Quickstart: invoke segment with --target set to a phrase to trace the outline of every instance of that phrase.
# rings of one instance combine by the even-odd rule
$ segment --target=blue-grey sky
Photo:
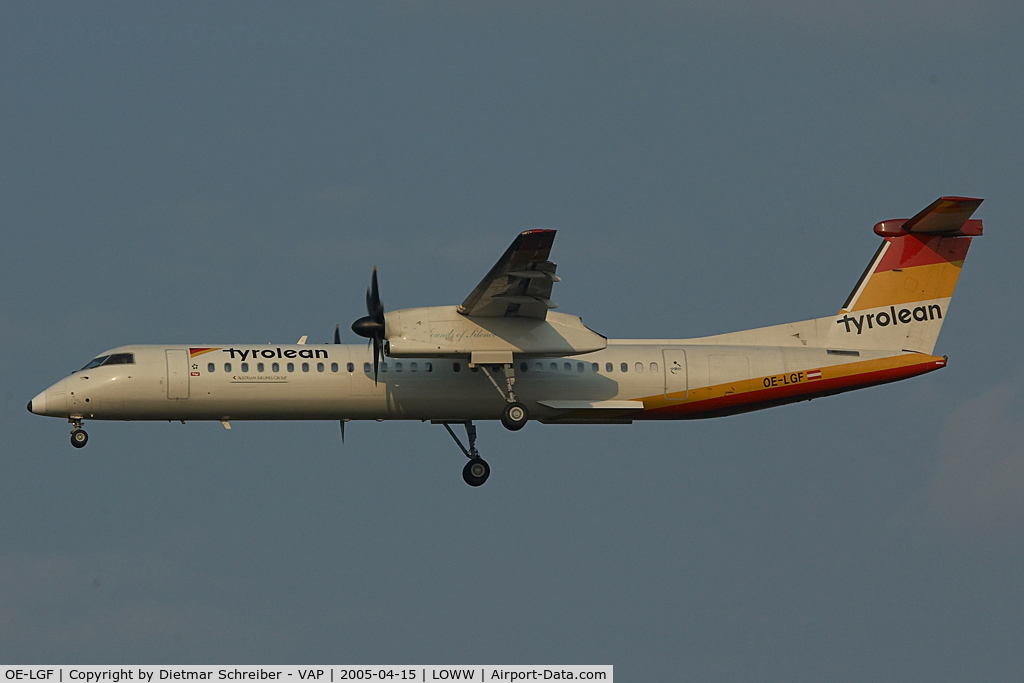
[[[1024,7],[1014,2],[725,2],[683,3],[5,3],[0,10],[0,338],[7,357],[0,402],[0,661],[13,662],[295,663],[324,662],[609,663],[624,680],[1019,680],[1024,673],[1024,453],[1020,201],[1024,178]],[[129,343],[322,342],[363,314],[364,289],[376,264],[388,309],[460,302],[521,229],[555,228],[559,306],[609,337],[689,337],[831,314],[839,308],[876,247],[875,221],[911,215],[942,194],[980,195],[987,234],[973,245],[936,352],[950,357],[948,369],[905,382],[743,416],[708,421],[592,427],[531,425],[517,434],[483,423],[479,442],[493,475],[480,490],[461,482],[463,458],[440,427],[417,423],[351,423],[342,448],[335,423],[289,423],[89,423],[90,446],[72,450],[64,423],[26,413],[29,398],[106,348]]]

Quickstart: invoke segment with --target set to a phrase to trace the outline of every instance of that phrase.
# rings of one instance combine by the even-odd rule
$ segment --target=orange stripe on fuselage
[[[807,379],[807,371],[784,373],[749,379],[745,390],[741,388],[744,383],[736,382],[691,390],[684,401],[671,401],[662,396],[654,396],[641,399],[645,405],[644,411],[622,417],[634,420],[655,419],[695,419],[731,415],[833,394],[904,379],[945,367],[945,358],[920,354],[907,354],[887,358],[821,367],[821,379]]]

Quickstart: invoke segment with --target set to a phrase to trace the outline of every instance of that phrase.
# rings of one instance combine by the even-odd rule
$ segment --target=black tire
[[[526,406],[518,402],[506,404],[502,414],[501,421],[504,427],[511,431],[517,431],[523,428],[529,420],[529,416]]]
[[[489,465],[482,458],[475,458],[467,462],[463,470],[463,477],[465,482],[469,485],[475,487],[481,486],[488,479],[490,471]]]
[[[76,429],[71,432],[70,440],[73,446],[77,448],[81,448],[85,446],[88,440],[88,435],[83,429]]]

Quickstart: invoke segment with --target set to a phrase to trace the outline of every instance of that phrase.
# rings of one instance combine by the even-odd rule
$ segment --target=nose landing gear
[[[79,418],[69,418],[69,423],[73,425],[74,428],[71,433],[70,440],[72,445],[76,448],[82,448],[87,444],[88,436],[82,427],[83,421]]]
[[[489,465],[480,456],[476,446],[476,428],[471,421],[464,421],[470,448],[465,447],[451,428],[448,422],[440,422],[445,428],[459,447],[469,460],[463,469],[463,479],[470,486],[477,487],[486,482],[490,472]]]

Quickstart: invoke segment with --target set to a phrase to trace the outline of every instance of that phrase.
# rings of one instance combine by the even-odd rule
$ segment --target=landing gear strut
[[[515,381],[514,364],[504,364],[503,367],[507,390],[503,390],[484,364],[479,366],[495,388],[507,403],[502,413],[501,421],[504,427],[511,431],[517,431],[525,426],[529,418],[528,411],[525,405],[518,400],[513,388]]]
[[[489,478],[490,469],[488,464],[480,456],[476,446],[476,428],[471,421],[462,422],[466,428],[469,445],[468,450],[463,444],[447,422],[441,422],[456,443],[469,460],[463,469],[463,479],[469,485],[475,487],[481,486]]]
[[[70,440],[72,445],[76,448],[81,448],[85,446],[88,440],[88,436],[82,427],[82,420],[79,418],[70,418],[69,421],[73,426],[74,428],[71,433]]]

